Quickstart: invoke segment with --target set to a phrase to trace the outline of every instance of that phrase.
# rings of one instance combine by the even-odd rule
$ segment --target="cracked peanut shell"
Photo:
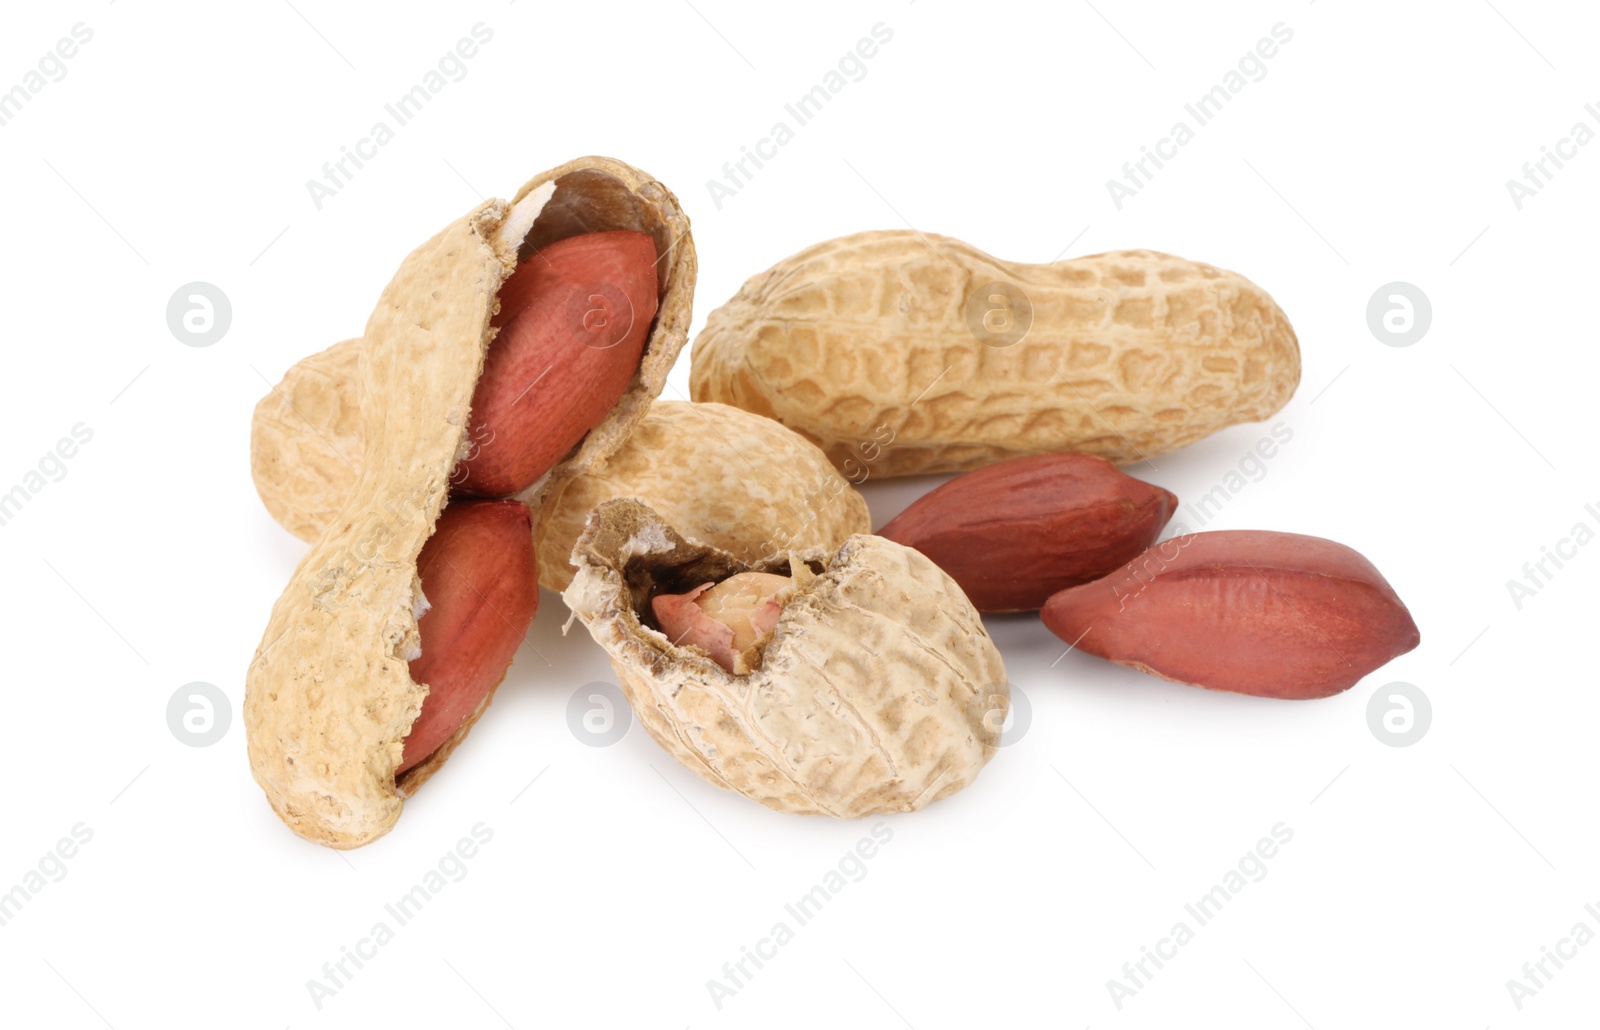
[[[613,159],[583,158],[535,177],[511,201],[488,200],[409,254],[382,295],[357,346],[362,453],[357,473],[277,601],[247,675],[244,715],[252,773],[282,821],[302,837],[337,848],[359,847],[390,830],[404,800],[439,768],[490,702],[493,692],[458,731],[396,782],[403,744],[428,689],[410,679],[407,663],[421,653],[416,620],[423,605],[416,559],[446,501],[452,471],[465,450],[470,403],[490,340],[497,293],[522,256],[547,243],[591,230],[634,229],[651,235],[661,256],[659,308],[638,373],[617,405],[554,470],[525,494],[535,503],[552,484],[602,462],[619,447],[661,387],[686,334],[695,263],[686,220],[669,191],[641,172]],[[316,490],[316,479],[300,479],[297,488]]]
[[[746,562],[708,545],[686,540],[648,508],[628,499],[603,503],[591,514],[572,556],[578,571],[564,599],[609,655],[622,688],[649,734],[679,761],[715,785],[735,791],[778,811],[850,817],[917,810],[968,785],[995,752],[1010,696],[1002,661],[978,614],[952,580],[918,552],[872,535],[854,535],[833,553],[817,548]],[[654,626],[649,600],[658,593],[674,594],[748,570],[789,575],[794,560],[805,570],[758,656],[757,668],[743,675],[728,673],[699,648],[677,646]]]
[[[692,399],[726,403],[777,419],[818,444],[841,470],[866,466],[874,477],[970,470],[1005,459],[1048,452],[1083,451],[1126,464],[1182,447],[1231,424],[1267,419],[1288,401],[1300,378],[1299,344],[1287,318],[1266,292],[1236,273],[1150,250],[1117,251],[1044,265],[1003,262],[953,238],[897,230],[860,233],[814,245],[754,277],[710,316],[692,347]]]

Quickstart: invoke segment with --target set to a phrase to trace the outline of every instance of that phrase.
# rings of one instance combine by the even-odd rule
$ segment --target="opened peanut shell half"
[[[492,700],[492,685],[458,726],[424,756],[408,756],[401,776],[403,748],[431,688],[410,675],[426,659],[417,622],[430,607],[417,561],[447,503],[462,503],[452,491],[459,469],[485,441],[472,438],[474,398],[491,344],[501,332],[502,287],[516,291],[512,275],[572,238],[601,232],[645,238],[655,252],[653,305],[637,327],[622,310],[621,327],[636,330],[637,368],[616,382],[620,395],[573,437],[578,441],[517,496],[532,505],[557,482],[605,462],[647,411],[685,339],[696,264],[687,222],[670,191],[639,170],[607,158],[583,158],[534,177],[510,202],[490,199],[452,223],[405,258],[374,310],[356,347],[355,407],[330,394],[323,401],[339,407],[339,440],[361,440],[361,453],[338,465],[305,468],[277,478],[289,503],[327,515],[275,605],[247,675],[244,714],[252,773],[282,821],[308,840],[339,848],[359,847],[387,832],[399,816],[403,800],[436,772]],[[322,412],[301,412],[282,398],[264,432],[294,435]],[[509,622],[530,617],[524,587],[518,586],[516,616],[503,612]],[[525,415],[538,418],[544,411],[530,381]],[[586,326],[610,307],[572,311]],[[256,467],[265,460],[295,462],[294,450],[280,447]],[[519,575],[532,575],[532,551],[515,565]],[[565,283],[574,297],[596,295],[582,284]],[[451,593],[471,598],[478,592],[462,586]],[[479,662],[478,652],[446,665]]]

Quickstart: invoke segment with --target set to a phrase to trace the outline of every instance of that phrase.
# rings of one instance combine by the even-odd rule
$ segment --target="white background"
[[[13,4],[0,39],[0,90],[16,84],[79,21],[94,37],[0,133],[5,327],[0,492],[17,485],[78,422],[94,437],[0,532],[8,600],[0,892],[20,882],[76,823],[94,837],[0,932],[0,1022],[70,1027],[545,1026],[1570,1027],[1600,1004],[1600,945],[1588,945],[1518,1010],[1506,983],[1600,908],[1593,801],[1599,704],[1593,650],[1599,547],[1583,548],[1518,608],[1506,584],[1594,515],[1594,249],[1600,145],[1588,145],[1518,210],[1505,185],[1600,103],[1594,11],[1555,2],[1134,4],[751,3],[342,5],[316,0],[239,4]],[[915,225],[1027,262],[1140,245],[1239,270],[1272,292],[1298,328],[1305,378],[1281,420],[1294,437],[1206,528],[1282,528],[1350,543],[1382,568],[1417,617],[1423,644],[1334,700],[1285,703],[1196,691],[1070,653],[1030,616],[989,620],[1033,721],[968,790],[922,813],[887,820],[893,840],[720,1011],[707,991],[871,826],[779,815],[700,782],[637,729],[607,749],[576,740],[564,714],[575,690],[611,676],[602,653],[547,594],[526,646],[490,713],[386,839],[347,855],[305,844],[279,824],[248,774],[239,710],[244,672],[272,603],[304,548],[261,510],[246,464],[250,408],[292,362],[359,329],[404,254],[485,196],[508,196],[535,172],[588,152],[621,156],[669,184],[692,217],[701,266],[695,327],[747,277],[814,241],[862,229]],[[428,108],[318,211],[305,188],[480,21],[494,37]],[[1294,39],[1146,188],[1117,208],[1105,187],[1281,21]],[[453,883],[318,1010],[306,988],[480,821],[494,836]],[[894,35],[825,110],[719,210],[706,187],[881,21]],[[1120,1010],[1107,986],[1279,822],[1294,840]],[[1246,424],[1132,471],[1193,500],[1219,484],[1270,427]],[[167,729],[167,699],[191,680],[215,683],[233,703],[233,726],[216,746],[191,748]],[[1385,346],[1367,329],[1367,300],[1391,281],[1415,283],[1432,300],[1432,328],[1412,347]],[[166,327],[167,298],[197,279],[227,292],[234,323],[216,346],[186,347]],[[1368,729],[1368,701],[1391,681],[1412,682],[1432,701],[1433,724],[1418,744],[1393,748]],[[931,484],[868,488],[877,526]],[[687,390],[687,348],[665,396]]]

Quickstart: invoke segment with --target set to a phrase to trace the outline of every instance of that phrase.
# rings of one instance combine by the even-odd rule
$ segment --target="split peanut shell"
[[[435,752],[395,781],[404,741],[428,691],[409,677],[408,662],[421,652],[416,620],[424,605],[416,559],[447,499],[451,473],[466,449],[470,404],[490,339],[498,292],[521,258],[546,243],[589,231],[631,229],[649,233],[658,248],[661,301],[638,373],[617,407],[527,495],[535,501],[554,483],[601,463],[619,447],[658,393],[686,335],[695,264],[686,220],[669,191],[636,169],[606,158],[584,158],[540,175],[523,187],[512,202],[487,200],[407,256],[368,321],[357,350],[356,406],[338,408],[343,433],[359,422],[363,452],[343,493],[307,505],[333,511],[277,601],[247,675],[244,714],[252,772],[283,822],[308,840],[340,848],[360,847],[391,829],[404,799],[436,772],[490,702],[492,696]],[[290,492],[322,490],[314,476],[288,480]],[[300,416],[291,409],[278,423]]]

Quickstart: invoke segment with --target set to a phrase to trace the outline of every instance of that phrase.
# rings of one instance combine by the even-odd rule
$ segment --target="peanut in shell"
[[[973,469],[1018,456],[1081,450],[1125,465],[1174,450],[1229,425],[1268,418],[1288,401],[1300,378],[1299,344],[1286,316],[1266,292],[1238,274],[1152,250],[1119,251],[1042,265],[1005,262],[949,237],[897,230],[859,233],[815,245],[754,276],[710,317],[693,345],[692,399],[725,403],[777,419],[819,445],[838,468],[879,477]]]
[[[492,699],[492,690],[472,716],[434,752],[396,780],[405,739],[429,689],[409,677],[407,664],[421,653],[416,619],[425,605],[417,572],[417,558],[447,500],[451,473],[466,450],[470,403],[490,339],[499,288],[531,248],[584,232],[623,228],[648,232],[661,256],[661,301],[637,375],[619,403],[554,470],[528,492],[534,503],[553,483],[602,462],[620,446],[661,388],[685,336],[696,263],[686,221],[669,191],[643,173],[611,158],[584,158],[539,175],[509,201],[487,200],[408,255],[379,300],[358,345],[356,390],[362,456],[344,494],[322,505],[332,510],[275,605],[246,678],[244,715],[252,773],[279,817],[303,838],[337,848],[357,848],[390,830],[404,800],[439,769]],[[315,476],[287,479],[290,491],[321,489]]]
[[[969,784],[995,752],[1009,700],[1004,666],[976,611],[949,577],[913,549],[870,535],[852,536],[834,552],[816,548],[745,562],[711,546],[688,541],[646,507],[631,500],[614,500],[595,508],[574,551],[575,578],[563,598],[609,655],[622,689],[648,733],[679,761],[709,781],[783,812],[848,817],[917,810]],[[651,598],[660,593],[677,594],[748,571],[794,575],[797,585],[747,674],[729,673],[703,650],[677,645],[653,625]]]

